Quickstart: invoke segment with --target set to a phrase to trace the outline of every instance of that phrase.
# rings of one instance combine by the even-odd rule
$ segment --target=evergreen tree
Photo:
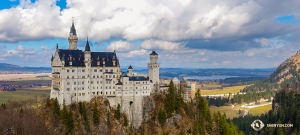
[[[158,119],[161,124],[164,124],[166,121],[167,117],[165,111],[161,108],[160,107],[158,114]]]
[[[127,127],[128,125],[128,120],[125,114],[124,117],[124,126]]]
[[[52,105],[52,109],[54,116],[58,118],[60,115],[60,106],[58,102],[57,98],[55,98],[54,103]]]
[[[171,79],[169,86],[168,93],[166,94],[165,105],[166,113],[168,118],[171,117],[173,112],[174,112],[175,108],[175,87],[172,80]]]
[[[121,114],[120,109],[120,104],[118,104],[117,109],[114,114],[114,115],[116,119],[120,119]]]
[[[99,115],[100,117],[99,111],[97,107],[97,103],[96,101],[93,107],[93,121],[95,125],[98,125],[100,121]]]
[[[199,129],[198,121],[195,121],[193,127],[193,135],[198,135],[199,131],[198,127]]]

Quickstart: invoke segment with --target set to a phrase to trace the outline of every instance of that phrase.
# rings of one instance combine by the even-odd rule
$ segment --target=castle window
[[[70,85],[70,82],[67,82],[67,85]]]
[[[106,88],[107,90],[107,85]]]
[[[83,80],[82,85],[84,85],[84,81]]]
[[[110,93],[111,95],[111,92]]]
[[[93,81],[91,81],[91,84],[93,84]]]
[[[109,86],[109,89],[111,89],[111,86]]]
[[[67,91],[70,91],[70,88],[67,88]]]
[[[138,87],[135,88],[138,89]]]
[[[73,68],[72,72],[76,71],[74,70]]]
[[[97,69],[94,69],[94,72],[97,72]]]
[[[138,94],[138,92],[135,93]]]
[[[82,96],[85,96],[85,93],[82,93]]]
[[[109,70],[112,72],[113,72],[113,69]]]
[[[98,74],[97,77],[98,78],[99,78]]]
[[[101,96],[103,94],[101,91]]]
[[[72,76],[72,79],[74,79],[74,76]]]
[[[103,77],[101,76],[100,76],[101,78]]]
[[[115,89],[115,86],[113,86],[113,89]]]
[[[95,78],[95,76],[92,77]]]
[[[115,75],[113,75],[113,78],[115,78]]]
[[[82,78],[85,78],[85,76],[82,76]]]
[[[75,95],[76,97],[76,92]]]
[[[81,93],[79,93],[78,96],[81,96]]]
[[[99,84],[99,81],[97,81],[97,84]]]
[[[69,72],[69,69],[67,69],[67,72]]]
[[[95,92],[92,92],[92,95],[95,95]]]
[[[115,81],[113,81],[113,84],[115,84]]]
[[[107,96],[107,91],[106,94]]]
[[[100,72],[102,72],[102,69],[100,69]]]
[[[75,86],[74,91],[76,91],[76,87]],[[76,94],[76,93],[75,92],[75,94]]]
[[[67,79],[69,79],[69,76],[67,76]]]
[[[105,72],[108,72],[108,69],[105,69]]]
[[[111,78],[111,75],[109,75],[109,78]]]
[[[84,90],[84,87],[82,87],[82,90]]]
[[[85,69],[82,69],[82,72],[85,72]]]
[[[121,87],[118,87],[118,89],[121,89]]]
[[[81,72],[81,69],[78,69],[78,72]]]

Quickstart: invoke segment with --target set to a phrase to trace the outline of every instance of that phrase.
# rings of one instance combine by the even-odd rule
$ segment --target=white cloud
[[[248,52],[246,55],[249,57],[251,57],[255,55],[255,52]]]
[[[155,50],[157,49],[162,50],[166,50],[170,51],[179,50],[184,48],[184,45],[181,43],[175,43],[166,41],[154,40],[146,40],[142,42],[140,46],[141,46],[141,48],[149,50]]]
[[[270,8],[269,5],[274,1],[269,1],[262,3],[250,0],[242,1],[200,1],[164,0],[160,1],[140,0],[136,0],[120,2],[119,0],[85,0],[83,3],[82,0],[67,0],[67,8],[61,11],[56,4],[56,0],[38,0],[33,3],[29,0],[21,0],[18,6],[10,9],[0,10],[0,26],[6,26],[0,28],[0,41],[6,41],[13,42],[23,40],[32,40],[56,37],[65,38],[68,34],[71,23],[71,18],[75,16],[75,25],[77,29],[77,33],[80,38],[88,36],[96,41],[108,40],[115,37],[120,37],[127,40],[149,39],[153,39],[165,41],[175,41],[204,38],[208,41],[211,38],[236,37],[254,34],[258,32],[264,32],[264,28],[272,27],[276,24],[271,17],[278,17],[273,12],[271,16],[266,15],[264,8]],[[266,16],[271,19],[266,21]],[[277,30],[283,29],[280,26]],[[292,0],[290,4],[295,3]]]
[[[24,50],[24,46],[23,45],[19,45],[17,48],[18,51],[23,51]]]
[[[106,50],[108,51],[112,51],[116,50],[118,52],[129,52],[129,51],[137,48],[132,44],[128,42],[122,41],[117,41],[113,42],[109,45],[107,46]]]
[[[222,63],[226,65],[227,64],[231,64],[233,62],[229,61],[223,61]]]

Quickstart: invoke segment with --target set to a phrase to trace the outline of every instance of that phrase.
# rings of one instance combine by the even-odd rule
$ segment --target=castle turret
[[[87,96],[85,97],[88,102],[91,98],[91,75],[90,77],[91,73],[91,54],[89,42],[87,37],[86,47],[85,45],[84,57],[85,69],[85,79],[86,77],[85,82],[85,90],[87,90]]]
[[[133,69],[131,65],[130,65],[128,69],[128,76],[132,76],[133,75],[132,71]]]
[[[159,86],[159,71],[160,65],[161,64],[157,63],[158,58],[158,54],[154,51],[152,51],[152,53],[150,55],[150,63],[148,63],[148,70],[149,80],[152,81],[154,90],[157,90]]]
[[[69,35],[68,39],[69,43],[69,50],[77,50],[77,44],[78,38],[76,32],[76,30],[74,24],[74,19],[72,22],[72,26],[71,26]]]

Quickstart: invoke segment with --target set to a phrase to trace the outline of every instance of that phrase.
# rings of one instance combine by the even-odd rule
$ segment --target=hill
[[[17,65],[5,63],[0,63],[0,73],[42,73],[51,72],[51,68],[49,67],[22,67]]]
[[[297,52],[297,53],[293,55],[278,66],[276,70],[271,74],[269,78],[271,82],[281,83],[284,82],[284,81],[298,76],[300,72],[300,51]]]
[[[274,91],[287,87],[287,86],[291,86],[294,84],[299,80],[300,80],[300,53],[298,50],[298,52],[287,59],[279,65],[276,69],[268,78],[261,81],[257,82],[253,85],[245,88],[241,91],[244,92],[254,91],[254,92],[258,91],[262,92],[263,91],[271,91],[276,90]]]

